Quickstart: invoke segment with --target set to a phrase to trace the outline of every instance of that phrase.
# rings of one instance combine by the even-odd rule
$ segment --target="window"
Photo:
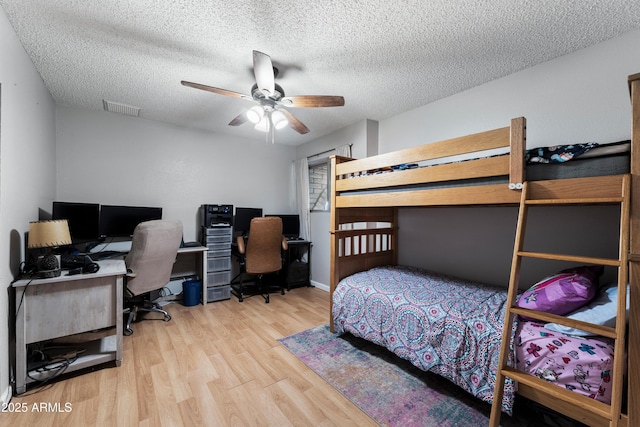
[[[328,211],[330,207],[329,202],[329,158],[323,159],[309,163],[309,211]]]

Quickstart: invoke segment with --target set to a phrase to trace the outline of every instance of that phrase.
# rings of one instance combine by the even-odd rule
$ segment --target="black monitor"
[[[63,219],[67,219],[71,237],[74,244],[100,240],[100,224],[99,220],[100,208],[99,204],[54,201],[52,209],[52,219],[56,220]]]
[[[283,229],[282,234],[287,238],[298,238],[300,234],[300,222],[298,214],[270,214],[269,216],[276,216],[282,218],[282,223]]]
[[[102,205],[100,215],[100,233],[102,237],[131,237],[135,228],[138,224],[145,221],[162,219],[162,208],[158,207],[142,207],[130,206]]]
[[[236,236],[240,235],[245,236],[249,233],[250,224],[251,220],[255,217],[262,217],[263,213],[261,208],[255,208],[235,207],[234,228],[234,233]]]

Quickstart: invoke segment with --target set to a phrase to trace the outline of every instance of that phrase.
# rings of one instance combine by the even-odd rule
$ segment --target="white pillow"
[[[568,318],[587,322],[603,326],[614,327],[616,323],[617,305],[618,290],[617,283],[613,283],[606,285],[599,290],[595,298],[588,304],[566,316]],[[553,323],[547,323],[544,328],[569,335],[584,336],[595,335],[592,333]],[[630,287],[628,283],[627,288],[626,301],[627,317],[628,313],[630,300]]]

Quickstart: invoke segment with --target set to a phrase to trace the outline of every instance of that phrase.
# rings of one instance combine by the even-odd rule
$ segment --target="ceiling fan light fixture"
[[[261,120],[257,123],[255,124],[254,128],[259,131],[263,132],[267,132],[269,128],[269,120],[267,116],[268,115],[264,115]]]
[[[264,115],[264,110],[259,106],[255,106],[251,108],[246,112],[247,118],[251,123],[258,124],[262,121],[264,121],[265,113]]]
[[[271,115],[271,118],[274,128],[278,130],[282,129],[288,125],[288,121],[285,115],[280,111],[275,110]]]

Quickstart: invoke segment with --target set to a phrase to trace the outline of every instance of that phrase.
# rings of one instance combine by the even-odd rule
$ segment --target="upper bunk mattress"
[[[527,151],[526,179],[534,181],[539,180],[561,179],[624,174],[630,173],[630,141],[621,141],[616,143],[604,144],[581,144],[533,149]],[[556,151],[560,151],[560,154],[552,154]],[[576,151],[572,152],[575,146]]]

